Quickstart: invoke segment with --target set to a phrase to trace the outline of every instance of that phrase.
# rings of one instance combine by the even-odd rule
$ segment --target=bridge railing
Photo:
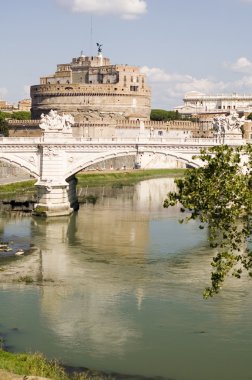
[[[56,138],[48,139],[44,140],[43,136],[41,137],[0,137],[0,145],[9,144],[27,144],[31,145],[42,144],[70,144],[83,143],[92,145],[95,144],[111,144],[111,143],[115,145],[120,144],[161,144],[182,145],[209,146],[220,145],[221,143],[225,143],[225,141],[219,141],[215,138],[183,138],[173,137],[175,138],[167,137],[141,137],[141,136],[133,138],[131,137],[119,138],[115,137],[103,139],[101,138],[71,137],[60,139],[62,138]],[[245,140],[240,140],[242,141],[226,142],[230,145],[243,145],[245,142]]]
[[[104,143],[105,144],[112,144],[110,143],[119,144],[172,144],[176,145],[180,144],[185,145],[201,145],[199,146],[206,145],[206,146],[213,145],[219,145],[215,138],[175,138],[157,137],[147,138],[139,137],[131,138],[133,137],[124,138],[120,138],[114,137],[109,139],[93,138],[87,138],[81,137],[73,139],[73,141],[86,143],[95,144],[99,143],[100,144]]]

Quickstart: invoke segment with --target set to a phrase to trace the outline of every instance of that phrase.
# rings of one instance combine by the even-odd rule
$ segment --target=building
[[[69,113],[73,115],[76,122],[81,122],[89,120],[105,119],[135,119],[144,120],[149,119],[151,108],[151,93],[144,74],[141,73],[139,68],[134,66],[111,64],[109,58],[102,57],[101,46],[100,44],[98,50],[98,55],[89,57],[81,54],[78,58],[73,58],[71,63],[63,64],[58,64],[56,72],[52,75],[40,78],[40,84],[31,86],[31,93],[32,105],[31,110],[33,119],[38,119],[42,113],[47,113],[52,109],[62,113]]]
[[[0,111],[12,112],[14,110],[14,106],[13,105],[8,103],[8,102],[4,100],[0,100]]]
[[[174,108],[179,112],[183,114],[191,114],[195,115],[204,114],[214,114],[225,113],[233,111],[245,113],[249,113],[252,112],[252,95],[239,95],[236,93],[229,95],[206,95],[202,93],[194,91],[186,93],[183,100],[184,105],[179,107]]]
[[[29,112],[31,109],[31,99],[22,99],[24,100],[20,100],[18,103],[18,111],[25,111]]]

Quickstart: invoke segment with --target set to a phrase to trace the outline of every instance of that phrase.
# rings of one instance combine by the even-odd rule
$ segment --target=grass
[[[138,170],[114,172],[98,172],[86,173],[82,172],[77,175],[78,181],[78,187],[90,186],[90,187],[110,185],[114,187],[121,187],[124,185],[132,185],[135,183],[145,179],[158,178],[172,176],[182,176],[185,170],[186,169],[150,169],[148,170]]]
[[[180,176],[184,174],[185,169],[148,169],[146,170],[139,170],[111,172],[84,172],[77,174],[78,182],[78,187],[92,186],[103,186],[105,185],[117,187],[121,187],[124,185],[131,185],[137,182],[145,179],[156,178],[171,176]],[[35,185],[36,180],[30,180],[26,181],[18,182],[10,184],[0,185],[0,194],[13,194],[18,193],[18,194],[30,192],[35,192]]]
[[[41,353],[29,354],[25,353],[21,354],[15,354],[7,352],[0,348],[0,368],[9,372],[14,373],[18,375],[37,376],[44,377],[54,380],[102,380],[106,379],[108,380],[113,378],[86,372],[88,373],[75,373],[71,375],[68,375],[62,366],[58,362],[53,360],[51,361],[47,360]]]
[[[30,284],[34,282],[33,278],[31,276],[27,276],[27,275],[25,276],[20,276],[17,281],[20,282],[24,282],[26,284]]]
[[[27,180],[29,181],[25,181],[8,184],[2,185],[0,185],[0,193],[18,193],[35,191],[35,189],[34,185],[36,181],[37,180]]]

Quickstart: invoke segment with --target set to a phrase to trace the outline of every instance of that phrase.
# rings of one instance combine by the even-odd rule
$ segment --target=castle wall
[[[69,113],[73,115],[76,122],[87,120],[94,118],[126,118],[132,115],[140,116],[144,118],[148,119],[150,114],[150,98],[149,91],[145,90],[141,92],[131,92],[122,88],[116,87],[109,85],[92,85],[92,89],[87,85],[74,84],[68,85],[49,85],[31,86],[32,108],[32,119],[39,119],[42,113],[47,113],[52,109],[62,113]]]

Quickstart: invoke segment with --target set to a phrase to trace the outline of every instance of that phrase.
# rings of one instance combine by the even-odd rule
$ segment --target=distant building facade
[[[241,95],[234,93],[230,95],[206,95],[202,93],[194,91],[186,93],[183,100],[184,105],[179,107],[174,108],[179,112],[185,114],[192,114],[194,115],[212,113],[225,113],[233,111],[247,113],[252,112],[252,95]]]
[[[4,111],[11,112],[14,110],[14,106],[13,105],[8,103],[8,102],[4,100],[0,100],[0,111]]]
[[[24,100],[20,100],[18,103],[18,110],[20,111],[24,111],[29,112],[31,109],[31,99],[23,99]]]
[[[100,48],[97,56],[90,57],[82,55],[76,58],[73,58],[71,63],[65,64],[58,64],[56,72],[53,75],[40,78],[40,84],[31,86],[31,93],[32,105],[31,110],[33,119],[38,119],[42,113],[47,113],[52,109],[62,113],[69,113],[73,115],[76,122],[99,119],[134,119],[145,120],[149,119],[151,108],[151,93],[144,74],[141,73],[139,67],[124,65],[112,65],[109,59],[102,56]]]

